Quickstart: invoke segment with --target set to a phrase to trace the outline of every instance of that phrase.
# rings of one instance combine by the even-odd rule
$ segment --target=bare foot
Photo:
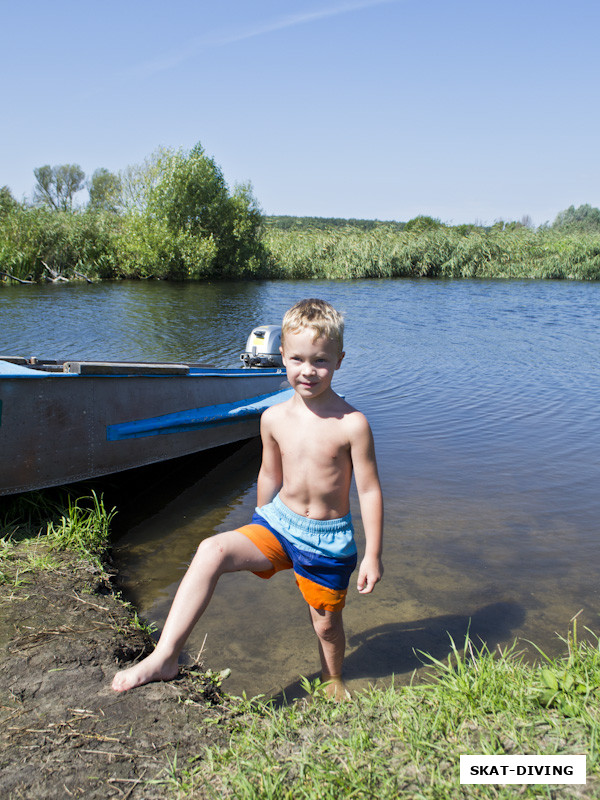
[[[326,697],[335,701],[336,702],[342,702],[352,699],[352,696],[341,676],[327,676],[323,675],[323,691]]]
[[[122,692],[155,681],[166,681],[174,679],[179,672],[177,661],[164,660],[154,652],[140,662],[126,669],[119,671],[114,677],[112,683],[113,691]]]

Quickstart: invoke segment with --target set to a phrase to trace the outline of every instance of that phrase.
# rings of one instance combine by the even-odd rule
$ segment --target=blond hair
[[[314,340],[324,336],[337,343],[339,354],[343,352],[343,344],[344,322],[342,315],[338,312],[327,302],[316,298],[300,300],[285,313],[282,323],[282,346],[284,346],[285,334],[305,328],[312,328],[315,333]]]

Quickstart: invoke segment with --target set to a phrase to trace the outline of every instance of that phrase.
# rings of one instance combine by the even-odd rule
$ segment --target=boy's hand
[[[360,593],[367,594],[372,592],[376,584],[381,580],[383,573],[383,566],[380,558],[370,558],[365,556],[360,565],[357,582],[357,588]]]

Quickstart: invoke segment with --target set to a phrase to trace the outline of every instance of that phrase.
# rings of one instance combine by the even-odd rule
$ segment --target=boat
[[[0,356],[0,496],[73,483],[176,458],[258,436],[260,415],[269,406],[287,399],[292,395],[278,353],[255,355],[265,339],[265,331],[276,340],[276,325],[253,330],[248,340],[248,351],[240,356],[245,364],[258,363],[265,365],[226,369],[198,363],[166,363],[57,360]]]

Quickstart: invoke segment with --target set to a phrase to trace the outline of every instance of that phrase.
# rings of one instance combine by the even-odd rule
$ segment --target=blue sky
[[[78,162],[89,176],[98,166],[117,171],[144,160],[159,146],[189,149],[199,141],[218,164],[229,183],[250,181],[264,213],[406,220],[425,213],[453,223],[518,219],[527,214],[539,225],[573,203],[600,206],[599,0],[508,0],[494,3],[484,0],[172,0],[82,2],[70,0],[0,0],[1,93],[2,103],[0,185],[8,185],[18,200],[33,193],[33,167]]]

